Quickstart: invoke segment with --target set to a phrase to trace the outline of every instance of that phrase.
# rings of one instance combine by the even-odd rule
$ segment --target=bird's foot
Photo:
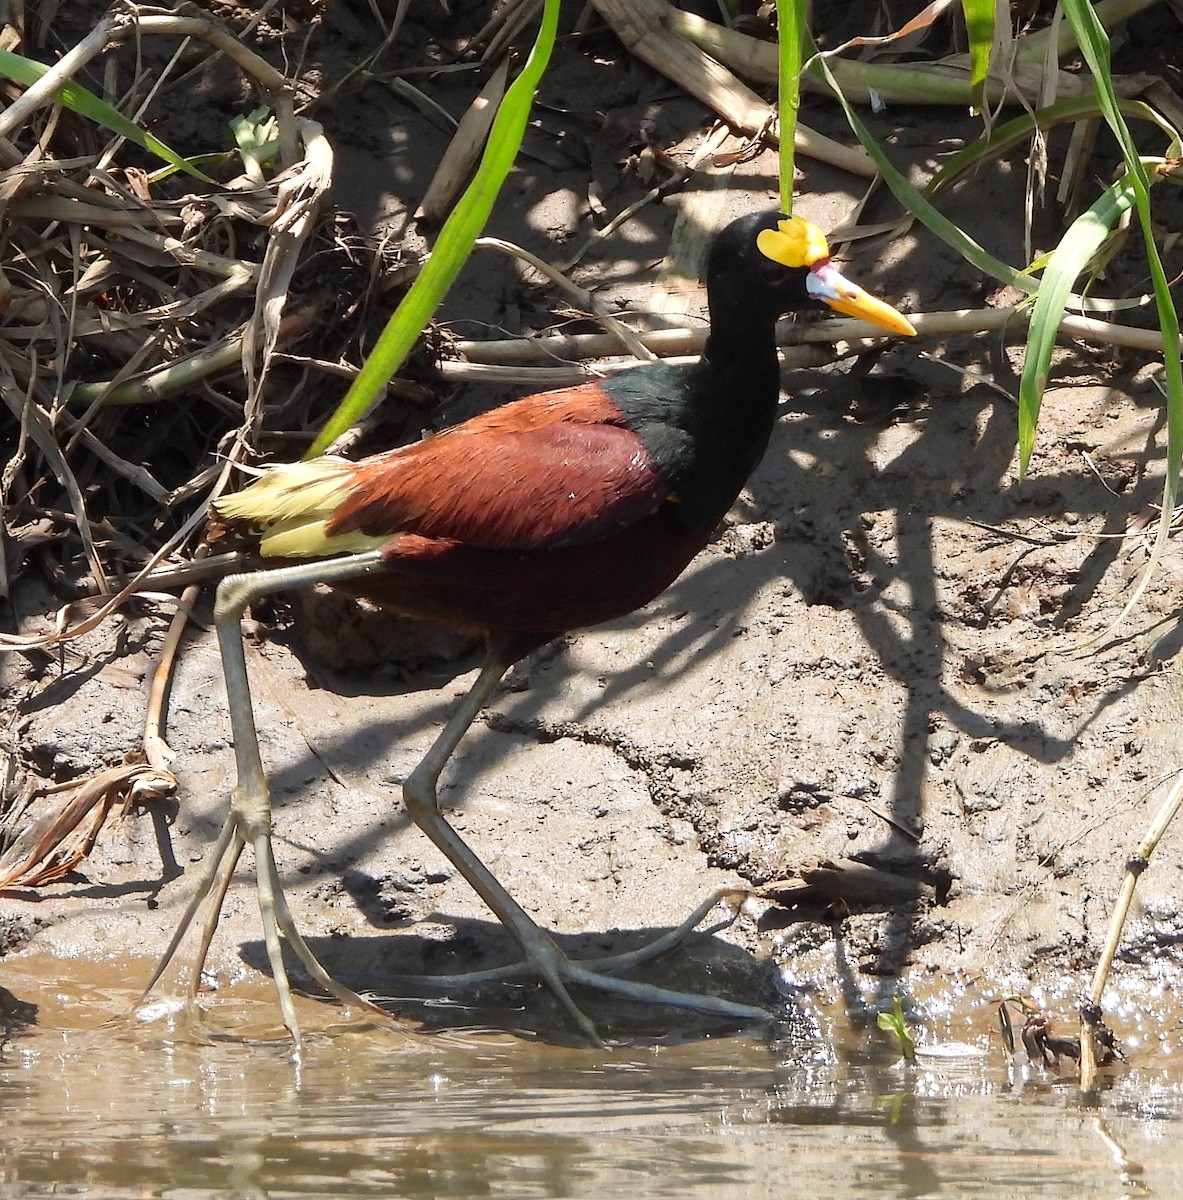
[[[742,901],[747,892],[731,888],[720,888],[710,893],[678,927],[631,952],[591,959],[575,960],[560,951],[549,936],[535,926],[536,935],[523,940],[526,959],[506,966],[458,974],[404,977],[405,982],[441,989],[453,989],[532,976],[547,984],[575,1023],[594,1045],[603,1044],[596,1027],[569,995],[568,984],[609,992],[640,1004],[670,1006],[724,1019],[746,1022],[765,1022],[773,1016],[765,1009],[712,996],[676,991],[637,981],[617,978],[617,973],[630,970],[676,947],[696,928],[711,910],[724,901]],[[724,926],[734,920],[739,908],[736,904]]]
[[[208,950],[232,876],[245,844],[232,811],[227,817],[216,841],[205,860],[195,889],[176,927],[168,945],[136,1006],[137,1015],[149,1019],[191,1006],[199,986]],[[181,949],[195,928],[200,930],[200,940],[197,951],[191,957],[180,954]]]
[[[332,978],[313,953],[293,920],[281,885],[269,835],[256,832],[254,839],[259,903],[267,952],[285,1024],[298,1050],[301,1040],[282,945],[285,940],[313,983],[348,1008],[379,1015],[387,1022],[393,1020],[389,1012]]]
[[[382,1015],[388,1021],[391,1014],[333,979],[315,956],[296,926],[285,899],[266,826],[250,818],[250,813],[234,803],[202,870],[201,877],[165,952],[136,1007],[136,1016],[147,1021],[161,1015],[173,1020],[179,1010],[192,1011],[211,941],[218,925],[224,899],[240,856],[249,839],[255,849],[258,897],[265,944],[283,1020],[298,1053],[302,1039],[282,948],[285,940],[313,983],[348,1007]],[[194,929],[199,931],[197,949],[191,958],[178,953]]]

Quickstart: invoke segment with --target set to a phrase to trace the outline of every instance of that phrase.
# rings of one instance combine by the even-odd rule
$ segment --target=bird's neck
[[[688,528],[710,529],[724,516],[765,451],[775,420],[779,395],[779,375],[773,320],[743,322],[725,312],[722,320],[715,318],[702,357],[690,369],[652,363],[603,382],[603,386],[646,447],[650,460],[677,499],[671,510],[672,519]]]
[[[719,319],[712,314],[711,331],[706,340],[701,358],[701,369],[719,381],[728,381],[737,378],[749,381],[760,395],[779,391],[779,369],[775,343],[775,321],[761,317],[750,321]],[[743,403],[743,397],[733,397],[731,403]]]
[[[712,314],[712,325],[698,366],[699,384],[706,395],[716,398],[714,403],[702,405],[699,411],[707,428],[718,429],[727,441],[732,439],[722,431],[728,429],[747,443],[758,442],[760,454],[771,431],[779,395],[779,365],[775,343],[775,320],[761,316],[740,321],[726,312],[721,315]]]
[[[691,525],[712,524],[722,519],[765,452],[775,422],[779,393],[779,367],[775,348],[774,323],[740,327],[723,322],[722,327],[715,321],[700,360],[692,370],[692,381],[680,424],[690,436],[695,448],[689,470],[691,481],[682,489],[684,517]]]

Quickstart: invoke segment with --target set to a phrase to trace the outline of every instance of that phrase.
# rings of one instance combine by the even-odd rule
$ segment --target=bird
[[[215,520],[251,542],[264,566],[225,577],[216,590],[215,616],[236,754],[237,781],[224,826],[209,854],[199,883],[144,997],[164,974],[203,903],[208,908],[189,985],[193,994],[231,876],[246,844],[253,845],[263,935],[284,1022],[297,1047],[301,1037],[282,951],[284,938],[313,980],[347,1006],[377,1007],[331,977],[310,951],[288,910],[271,847],[272,815],[252,711],[240,622],[251,602],[277,591],[324,582],[396,613],[482,637],[486,656],[474,683],[401,788],[406,811],[516,939],[524,956],[521,967],[550,987],[575,1025],[594,1043],[599,1032],[571,995],[571,986],[604,989],[633,1001],[671,1004],[743,1020],[767,1018],[765,1010],[712,997],[682,994],[616,976],[670,943],[596,962],[573,961],[515,901],[441,813],[437,782],[450,756],[511,666],[562,635],[623,616],[649,603],[675,580],[710,539],[765,452],[776,419],[781,387],[774,326],[782,315],[829,308],[905,337],[917,332],[904,315],[847,280],[833,264],[824,233],[804,217],[758,211],[734,220],[715,235],[705,263],[709,329],[700,359],[687,364],[647,363],[614,376],[516,399],[411,444],[353,461],[329,455],[271,467],[244,489],[214,502]],[[710,897],[677,932],[709,911]]]

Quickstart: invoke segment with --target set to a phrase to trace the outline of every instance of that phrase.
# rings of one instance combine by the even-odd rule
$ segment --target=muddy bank
[[[1016,477],[1015,340],[994,336],[923,343],[785,378],[784,409],[767,456],[714,541],[664,597],[639,614],[567,638],[519,665],[449,767],[440,795],[457,827],[524,907],[579,953],[619,949],[677,922],[716,883],[760,887],[828,862],[875,867],[889,877],[837,925],[752,901],[737,923],[658,965],[651,979],[766,1002],[798,985],[878,1003],[903,989],[1047,990],[1071,1001],[1094,965],[1125,856],[1137,845],[1179,760],[1176,617],[1180,555],[1173,544],[1134,616],[1107,634],[1145,560],[1162,478],[1165,433],[1147,359],[1078,345],[1059,351],[1031,477]],[[276,606],[246,632],[259,729],[275,795],[278,862],[297,923],[333,972],[356,988],[399,993],[399,973],[453,971],[503,962],[513,951],[480,902],[404,816],[397,789],[473,676],[471,656],[424,662],[405,651],[369,671],[336,672],[289,628],[290,610]],[[167,721],[178,795],[103,832],[88,861],[62,884],[0,897],[0,936],[13,963],[25,955],[141,957],[144,975],[167,942],[223,815],[234,772],[215,642],[195,625],[183,645]],[[549,110],[488,231],[551,257],[589,233],[588,186],[604,178],[617,210],[646,190],[628,148],[653,142],[683,161],[703,142],[706,113],[603,40],[566,46],[543,92]],[[8,654],[0,661],[12,760],[22,777],[67,782],[116,763],[139,747],[146,682],[168,615],[149,606],[130,609],[56,659]],[[318,112],[337,153],[336,199],[377,230],[403,230],[445,139],[424,117],[375,87],[333,96]],[[661,264],[680,209],[705,203],[712,221],[775,203],[777,161],[769,149],[746,162],[698,172],[689,185],[642,209],[572,272],[604,301],[644,305],[666,283]],[[919,230],[889,245],[851,252],[849,273],[911,312],[980,303],[983,281]],[[1124,994],[1172,993],[1178,969],[1180,845],[1169,836],[1145,878],[1117,969]],[[499,260],[476,256],[442,314],[451,332],[527,331],[562,320],[562,305]],[[983,244],[1016,262],[1022,257],[1022,172],[989,165],[947,201]],[[264,964],[249,860],[243,861],[210,960],[211,982],[227,984]],[[977,131],[971,123],[912,110],[875,119],[896,160],[922,173]],[[799,212],[830,229],[852,217],[862,185],[838,172],[801,159]],[[23,632],[49,627],[60,601],[33,571],[18,579],[13,602]],[[490,400],[491,392],[447,390],[443,409],[414,419],[429,426]],[[573,97],[614,116],[596,132],[569,117]],[[320,46],[330,67],[349,52],[348,32],[330,26]],[[530,993],[523,1025],[547,1023],[547,999]],[[815,100],[808,119],[838,136],[835,114]],[[459,110],[463,85],[442,80],[440,96]],[[344,619],[335,607],[321,621],[336,636]],[[703,296],[689,293],[690,317],[702,317]],[[348,628],[368,650],[373,630]]]

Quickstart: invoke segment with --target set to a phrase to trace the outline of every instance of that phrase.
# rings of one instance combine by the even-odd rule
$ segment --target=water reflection
[[[0,1051],[0,1174],[6,1199],[66,1194],[107,1198],[342,1197],[739,1197],[1120,1196],[1183,1194],[1183,1171],[1172,1148],[1183,1117],[1179,1094],[1162,1075],[1136,1065],[1113,1083],[1095,1110],[1083,1107],[1071,1081],[1008,1070],[996,1054],[937,1059],[906,1070],[866,1034],[849,1035],[844,1019],[807,1011],[775,1039],[731,1038],[600,1051],[561,1048],[499,1036],[409,1037],[395,1031],[340,1028],[328,1006],[307,1005],[311,1037],[303,1060],[293,1064],[283,1040],[179,1039],[146,1029],[129,1034],[94,1028],[96,1014],[124,1006],[132,993],[125,987],[66,984],[38,997],[40,1024]],[[269,992],[259,988],[257,1019],[272,1021]],[[4,981],[19,995],[29,993],[7,969]]]

